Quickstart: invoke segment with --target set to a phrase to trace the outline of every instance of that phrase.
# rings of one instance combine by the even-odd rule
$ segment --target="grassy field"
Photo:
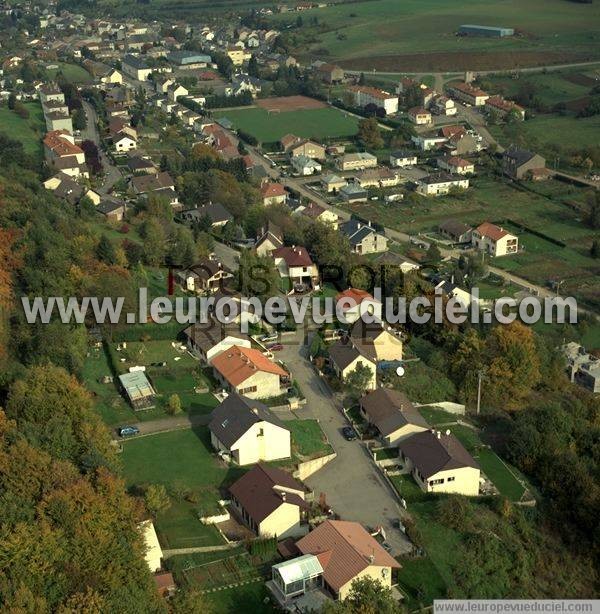
[[[211,614],[228,614],[241,611],[247,614],[272,614],[279,611],[272,603],[269,592],[262,579],[261,580],[240,586],[211,593],[207,595],[207,600],[210,606],[210,610]]]
[[[400,589],[406,594],[409,611],[414,611],[419,609],[423,605],[428,605],[432,603],[434,599],[438,599],[445,596],[447,589],[446,584],[432,561],[429,557],[408,559],[406,558],[400,560],[402,567],[398,573],[398,581]]]
[[[480,0],[467,0],[459,4],[433,0],[410,0],[400,3],[395,0],[379,0],[336,5],[302,12],[302,16],[305,26],[292,32],[292,43],[296,43],[294,51],[301,56],[353,60],[347,65],[355,65],[360,69],[372,66],[381,70],[404,70],[397,64],[403,54],[420,54],[420,66],[418,56],[412,70],[421,70],[431,52],[459,56],[464,53],[463,65],[468,57],[481,61],[486,52],[501,53],[511,52],[536,54],[540,63],[553,63],[548,52],[556,52],[566,58],[574,57],[574,52],[582,51],[582,57],[598,55],[597,43],[599,34],[596,26],[600,13],[598,6],[564,2],[560,0],[506,0],[501,3],[491,3]],[[467,23],[513,27],[523,33],[518,36],[502,39],[471,37],[457,37],[455,33],[460,25]],[[295,23],[296,16],[283,13],[272,18],[275,23]],[[318,18],[318,26],[308,26],[312,17]],[[454,60],[454,70],[466,68]],[[470,69],[483,66],[471,64]]]
[[[89,84],[93,82],[92,76],[81,65],[61,62],[51,63],[54,64],[58,64],[58,69],[46,69],[46,72],[51,79],[54,79],[60,73],[68,81],[74,84]]]
[[[23,104],[29,112],[29,118],[24,119],[4,105],[0,106],[0,131],[6,134],[10,137],[22,143],[24,150],[28,153],[41,156],[42,152],[42,145],[41,141],[45,132],[45,123],[41,106],[38,102],[28,102]]]
[[[255,108],[222,111],[217,117],[225,117],[231,121],[236,128],[251,134],[261,142],[274,142],[289,133],[302,137],[318,139],[322,138],[351,136],[357,133],[358,118],[347,115],[342,111],[332,108],[305,110],[269,114],[265,109]]]
[[[285,422],[285,427],[290,429],[293,443],[293,453],[303,460],[315,458],[332,453],[333,449],[327,441],[317,420],[292,420]]]
[[[229,485],[244,472],[239,468],[228,468],[218,462],[212,453],[209,431],[205,426],[192,429],[179,430],[124,441],[122,457],[125,477],[128,487],[154,483],[164,484],[172,495],[173,506],[160,514],[157,520],[157,528],[162,543],[174,548],[209,545],[222,542],[214,527],[202,525],[198,519],[198,513],[214,509],[216,503],[221,497],[220,489]],[[183,499],[175,494],[184,490],[193,494],[193,502],[187,498]]]

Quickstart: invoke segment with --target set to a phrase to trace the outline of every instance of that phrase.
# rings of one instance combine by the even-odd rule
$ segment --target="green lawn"
[[[29,113],[29,118],[24,119],[4,105],[0,106],[0,131],[8,135],[9,137],[21,142],[25,151],[30,154],[42,155],[42,139],[45,133],[45,123],[41,106],[38,102],[28,102],[23,104]]]
[[[394,485],[401,497],[405,499],[411,508],[410,504],[421,501],[428,500],[436,495],[431,495],[422,491],[411,476],[407,474],[402,475],[398,475],[390,476],[390,480]]]
[[[419,412],[430,425],[435,426],[442,424],[453,423],[457,421],[461,416],[448,412],[439,407],[432,406],[428,407],[419,407]]]
[[[357,131],[358,119],[334,108],[313,109],[269,114],[266,110],[257,107],[253,108],[234,110],[225,110],[219,115],[230,120],[236,128],[251,134],[261,142],[274,142],[289,133],[302,137],[320,139],[330,137],[342,137],[355,135]]]
[[[173,505],[170,509],[160,514],[157,520],[157,526],[162,542],[173,548],[199,546],[220,543],[221,539],[213,527],[202,525],[196,516],[214,509],[221,496],[220,489],[229,485],[245,471],[240,468],[228,468],[219,463],[212,452],[209,430],[205,427],[197,427],[193,429],[178,430],[124,441],[122,457],[124,475],[128,486],[156,483],[164,484],[172,496]],[[181,491],[190,491],[193,495],[193,503],[180,496]]]
[[[398,559],[402,567],[398,573],[398,578],[399,588],[405,593],[407,598],[406,602],[410,612],[418,609],[424,605],[430,605],[434,599],[438,599],[443,598],[446,594],[447,588],[443,579],[432,561],[428,556],[421,558],[402,558]]]
[[[58,64],[58,69],[47,69],[46,72],[51,79],[54,79],[60,73],[64,76],[65,80],[74,84],[89,84],[93,82],[93,79],[89,72],[81,66],[77,64],[61,62],[54,62],[51,64]]]
[[[233,612],[243,612],[246,614],[273,614],[280,611],[273,604],[269,593],[262,579],[261,580],[229,589],[214,592],[207,594],[207,600],[210,607],[211,614],[230,614]]]
[[[327,441],[325,436],[317,420],[291,420],[284,423],[286,428],[290,429],[293,443],[294,454],[304,460],[320,457],[332,453],[333,449]]]

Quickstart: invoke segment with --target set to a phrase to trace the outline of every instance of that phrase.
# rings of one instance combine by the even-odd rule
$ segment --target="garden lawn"
[[[243,612],[246,614],[273,614],[279,611],[272,603],[270,594],[262,579],[255,582],[232,588],[213,592],[206,595],[211,614],[230,614],[233,612]]]
[[[30,114],[27,119],[22,118],[6,106],[0,106],[0,132],[4,133],[11,138],[20,142],[23,146],[25,152],[34,155],[41,157],[42,153],[42,139],[45,133],[45,123],[41,106],[38,102],[27,102],[23,104]]]
[[[332,453],[333,449],[327,440],[317,420],[292,420],[285,422],[285,427],[289,429],[291,433],[294,454],[305,460],[320,457]]]
[[[223,110],[220,116],[225,117],[232,122],[235,127],[254,136],[259,142],[268,143],[279,141],[282,136],[291,133],[301,137],[319,139],[331,137],[343,137],[352,136],[357,133],[358,119],[340,110],[333,108],[327,108],[295,111],[291,112],[269,113],[262,108],[255,107],[246,109]]]
[[[58,69],[47,69],[46,72],[51,79],[55,79],[60,72],[67,81],[74,84],[89,84],[93,82],[93,79],[90,73],[81,66],[77,64],[58,62]]]
[[[202,515],[215,509],[218,500],[222,498],[220,489],[228,486],[245,471],[240,468],[228,468],[221,464],[212,453],[210,445],[210,433],[206,427],[196,427],[125,440],[122,453],[123,471],[127,485],[131,487],[152,484],[164,484],[171,495],[172,506],[157,517],[157,529],[163,545],[172,548],[212,545],[223,542],[214,527],[202,525],[198,519],[198,514]],[[185,491],[191,492],[193,501],[187,500],[180,494]]]
[[[423,406],[418,408],[419,412],[430,425],[435,426],[442,424],[455,423],[460,416],[451,413],[442,409],[443,408],[432,406]]]
[[[406,595],[408,608],[411,612],[417,610],[423,605],[427,606],[432,604],[433,600],[442,598],[446,595],[447,589],[446,584],[435,566],[429,557],[421,558],[402,558],[398,559],[402,567],[397,574],[399,587]]]

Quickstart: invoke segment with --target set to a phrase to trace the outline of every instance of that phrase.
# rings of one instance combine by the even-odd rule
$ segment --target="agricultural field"
[[[291,133],[301,137],[319,139],[354,136],[357,132],[358,126],[358,119],[340,110],[329,107],[320,109],[300,110],[289,112],[269,112],[262,108],[255,107],[246,109],[226,110],[221,111],[218,117],[224,117],[231,121],[235,127],[254,136],[259,142],[270,143],[278,141],[282,136]]]
[[[41,106],[38,102],[27,102],[23,104],[29,113],[29,117],[25,119],[21,117],[4,105],[0,106],[0,132],[4,133],[8,136],[22,143],[25,152],[31,154],[41,157],[42,153],[42,147],[41,140],[45,133],[45,123]]]
[[[482,176],[474,179],[468,191],[460,195],[416,200],[397,205],[385,205],[377,201],[346,207],[363,217],[410,234],[433,231],[440,222],[449,218],[457,219],[474,226],[484,221],[497,222],[515,231],[525,249],[517,255],[495,259],[490,264],[510,271],[539,285],[546,285],[552,280],[565,280],[561,290],[585,302],[596,301],[600,291],[600,264],[588,255],[595,233],[581,221],[577,213],[562,203],[562,199],[581,201],[586,193],[582,189],[551,181],[532,188],[541,191],[544,195],[519,190],[507,183],[501,183]],[[542,232],[553,239],[564,242],[567,247],[561,248],[552,242],[511,226],[508,219]]]
[[[491,3],[480,0],[468,0],[460,4],[443,2],[439,0],[410,0],[400,3],[395,0],[376,0],[335,5],[302,12],[302,27],[291,30],[290,38],[293,52],[304,58],[328,59],[359,70],[437,70],[486,69],[549,64],[598,58],[599,33],[596,25],[600,16],[600,10],[596,4],[585,5],[554,0],[507,0],[502,3]],[[457,37],[455,33],[460,25],[465,23],[511,27],[517,30],[517,36],[506,38]],[[274,24],[296,24],[297,16],[283,13],[272,17]],[[312,21],[313,17],[319,19],[316,26]],[[424,44],[428,52],[423,54]]]

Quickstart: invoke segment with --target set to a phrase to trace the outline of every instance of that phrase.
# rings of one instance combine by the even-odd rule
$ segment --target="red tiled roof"
[[[83,150],[78,146],[70,142],[68,139],[64,138],[64,135],[71,135],[67,130],[57,130],[46,133],[43,141],[45,146],[52,150],[55,155],[59,157],[82,154]]]
[[[261,194],[263,198],[268,198],[281,196],[285,196],[286,192],[283,185],[278,183],[266,182],[261,188]]]
[[[414,117],[418,115],[430,115],[430,112],[423,108],[419,107],[415,107],[408,110],[408,114]]]
[[[272,362],[259,351],[255,349],[244,348],[237,346],[233,346],[216,357],[212,360],[212,365],[233,387],[238,386],[258,371],[266,372],[282,376],[287,376],[288,374],[282,367],[277,364]]]
[[[361,525],[355,522],[326,520],[303,538],[298,541],[296,545],[303,554],[311,554],[316,555],[324,571],[324,578],[328,585],[337,591],[350,582],[371,565],[381,567],[400,568],[399,563],[389,554],[382,547]]]
[[[355,92],[362,92],[380,100],[385,100],[396,97],[395,96],[380,89],[374,87],[357,85],[349,87],[349,90]]]
[[[457,134],[467,133],[464,127],[460,125],[453,125],[451,126],[442,126],[441,131],[442,136],[448,138]]]
[[[476,228],[478,233],[489,238],[494,241],[497,241],[509,234],[506,230],[493,224],[489,222],[485,222]]]
[[[369,293],[363,290],[354,288],[349,288],[342,292],[341,292],[336,295],[336,303],[343,299],[348,298],[352,299],[355,303],[357,305],[361,303],[365,300],[373,300],[373,296]]]

